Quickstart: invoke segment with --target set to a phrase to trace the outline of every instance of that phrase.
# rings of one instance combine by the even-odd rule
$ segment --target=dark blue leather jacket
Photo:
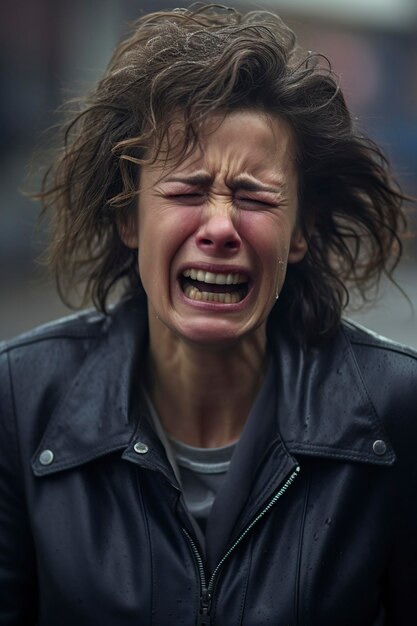
[[[3,345],[0,355],[0,626],[194,626],[199,623],[226,626],[410,626],[416,623],[417,547],[417,354],[345,322],[336,337],[323,346],[304,351],[287,336],[272,332],[268,340],[276,361],[276,420],[271,424],[259,423],[258,451],[220,518],[217,551],[201,547],[182,501],[181,493],[162,446],[143,413],[135,385],[146,349],[146,316],[143,303],[128,300],[107,317],[90,312],[48,325]]]

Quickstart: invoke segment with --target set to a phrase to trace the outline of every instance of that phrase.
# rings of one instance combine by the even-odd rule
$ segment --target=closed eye
[[[254,209],[258,208],[267,207],[272,208],[277,206],[277,203],[268,201],[261,199],[252,198],[246,197],[237,197],[236,202],[243,205]]]
[[[179,202],[182,203],[200,203],[205,197],[205,195],[201,193],[188,193],[184,194],[173,194],[168,196],[169,198]]]

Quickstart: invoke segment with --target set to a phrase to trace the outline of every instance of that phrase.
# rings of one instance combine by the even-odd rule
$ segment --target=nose
[[[242,243],[240,236],[236,228],[231,211],[226,208],[211,210],[200,227],[197,234],[197,245],[204,253],[214,255],[219,254],[233,256],[238,252],[241,247]]]

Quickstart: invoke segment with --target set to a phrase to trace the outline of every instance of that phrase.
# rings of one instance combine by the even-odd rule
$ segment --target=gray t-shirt
[[[204,536],[208,519],[216,497],[225,479],[231,463],[233,454],[239,442],[238,441],[220,448],[201,448],[190,446],[172,437],[165,432],[154,406],[144,388],[143,392],[155,430],[163,445],[176,477],[182,489],[183,497],[189,512],[198,524]],[[273,368],[271,359],[264,382],[251,410],[250,419],[260,423],[266,418],[264,412],[267,411],[266,399],[270,398]]]
[[[232,456],[236,446],[236,442],[223,447],[215,448],[201,448],[188,445],[168,435],[168,439],[179,470],[185,503],[190,513],[196,520],[204,533],[208,517],[217,493],[230,466]]]
[[[163,445],[176,477],[182,489],[184,501],[189,512],[198,523],[204,535],[207,520],[217,493],[229,468],[237,442],[218,448],[200,448],[188,445],[172,437],[165,432],[155,408],[147,392],[143,388],[143,392],[155,430]]]

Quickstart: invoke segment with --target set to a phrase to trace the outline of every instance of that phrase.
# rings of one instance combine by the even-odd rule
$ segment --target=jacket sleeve
[[[409,626],[416,623],[417,571],[417,422],[417,355],[414,350],[371,338],[367,336],[364,343],[355,344],[355,354],[376,412],[380,417],[396,455],[396,463],[387,470],[384,509],[383,518],[387,520],[387,542],[382,585],[382,599],[385,611],[384,626]],[[374,522],[376,527],[381,521],[376,513]]]
[[[35,567],[35,552],[31,535],[25,498],[19,447],[15,419],[13,398],[7,351],[0,354],[0,622],[1,626],[31,626],[36,624],[37,602]]]
[[[393,498],[390,502],[393,518],[391,533],[390,557],[387,570],[385,594],[387,615],[387,626],[408,626],[417,622],[416,611],[417,577],[417,457],[416,453],[417,431],[417,403],[416,399],[417,379],[417,358],[413,354],[398,360],[402,367],[395,367],[395,374],[391,375],[391,391],[380,390],[379,397],[386,397],[389,408],[386,418],[388,433],[396,453],[397,461],[393,468],[395,475]],[[393,398],[389,404],[391,393]]]
[[[387,614],[386,626],[410,626],[416,619],[417,569],[417,462],[414,458],[408,469],[404,474],[403,483],[398,485],[398,489],[401,494],[401,497],[396,508],[396,522],[393,531],[393,541],[391,551],[391,557],[388,567],[385,593]]]

